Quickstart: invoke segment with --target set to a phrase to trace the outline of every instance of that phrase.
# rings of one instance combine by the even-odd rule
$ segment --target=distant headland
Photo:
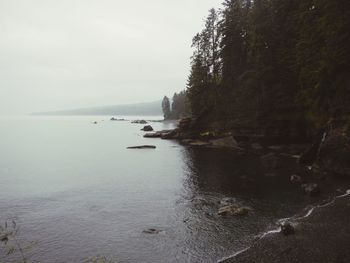
[[[155,101],[151,102],[139,103],[132,104],[128,104],[114,105],[94,107],[86,108],[82,108],[66,110],[57,111],[39,112],[32,113],[31,115],[43,116],[52,115],[50,116],[65,115],[109,115],[113,116],[118,115],[130,115],[153,116],[163,115],[161,105],[161,101]]]

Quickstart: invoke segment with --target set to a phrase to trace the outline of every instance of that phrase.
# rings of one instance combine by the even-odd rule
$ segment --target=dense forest
[[[173,119],[178,119],[189,116],[190,114],[190,106],[187,95],[186,91],[182,91],[178,93],[174,93],[173,97],[172,98],[172,103],[170,103],[170,99],[166,96],[163,98],[162,103],[162,108],[164,117],[166,120]]]
[[[191,60],[191,68],[186,92],[193,118],[200,120],[201,125],[217,129],[228,129],[245,132],[249,131],[258,134],[271,134],[285,136],[295,139],[309,135],[331,121],[345,121],[350,115],[350,0],[226,0],[219,10],[211,9],[205,23],[203,30],[194,36],[192,46],[194,50]]]

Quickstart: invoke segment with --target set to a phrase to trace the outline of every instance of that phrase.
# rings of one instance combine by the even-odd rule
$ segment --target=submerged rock
[[[157,229],[151,228],[149,229],[143,230],[143,233],[146,234],[154,234],[152,235],[157,234],[158,234],[164,231]]]
[[[223,206],[230,206],[228,205],[236,204],[237,202],[237,200],[235,198],[231,197],[226,197],[220,200],[220,205]]]
[[[218,215],[225,216],[233,216],[244,215],[248,214],[249,210],[247,207],[242,207],[237,204],[232,204],[230,205],[224,206],[220,208],[219,207]]]
[[[291,223],[287,222],[282,222],[280,225],[281,233],[287,236],[288,235],[294,234],[295,232],[294,228]]]
[[[309,184],[304,184],[301,186],[304,192],[309,195],[312,196],[318,195],[320,193],[320,189],[318,185],[319,184],[313,183],[307,183]]]
[[[146,125],[148,126],[144,126],[143,129],[140,130],[144,131],[153,131],[153,127],[150,125]]]
[[[142,145],[140,146],[135,146],[127,147],[127,149],[156,149],[156,146],[152,145]]]
[[[298,175],[295,174],[290,177],[290,181],[293,183],[301,183],[302,181],[302,177]]]

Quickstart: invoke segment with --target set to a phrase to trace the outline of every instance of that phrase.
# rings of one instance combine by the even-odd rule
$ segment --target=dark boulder
[[[143,231],[144,234],[151,234],[153,235],[158,234],[164,231],[161,230],[152,228],[150,228]]]
[[[147,132],[150,131],[153,131],[153,127],[149,125],[145,126],[144,125],[143,129],[140,130],[145,131]]]

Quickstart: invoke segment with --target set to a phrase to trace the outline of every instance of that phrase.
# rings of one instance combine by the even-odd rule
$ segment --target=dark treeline
[[[182,91],[178,93],[174,93],[171,104],[170,101],[168,97],[166,95],[163,99],[162,104],[162,108],[165,120],[166,119],[178,119],[189,116],[190,114],[190,106],[186,92],[187,91]]]
[[[226,0],[220,10],[211,9],[202,30],[193,39],[194,52],[191,61],[191,70],[186,91],[193,116],[205,123],[225,129],[250,129],[262,134],[271,133],[287,134],[294,137],[301,133],[307,134],[314,131],[334,118],[345,118],[349,117],[350,97],[350,0]]]

